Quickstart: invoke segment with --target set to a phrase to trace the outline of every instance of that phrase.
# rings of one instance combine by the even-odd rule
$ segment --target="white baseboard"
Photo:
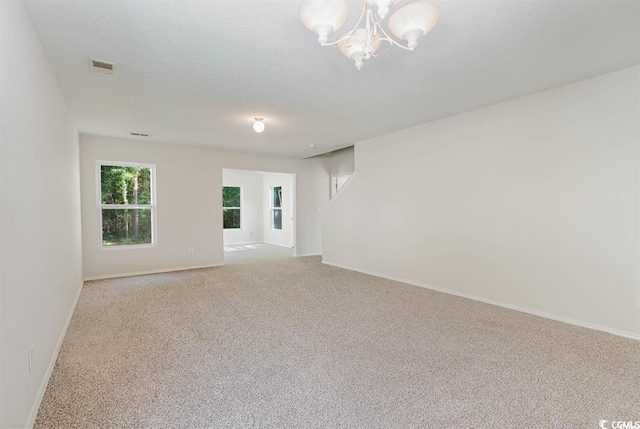
[[[306,254],[296,254],[295,257],[301,257],[316,256],[320,256],[323,254],[321,253],[310,253]]]
[[[95,276],[85,277],[84,281],[100,280],[105,279],[127,277],[143,275],[156,274],[170,272],[191,270],[198,269],[206,268],[219,267],[224,265],[224,263],[217,263],[219,264],[214,264],[198,266],[179,267],[163,269],[143,271],[136,272],[122,273],[109,275]]]
[[[223,246],[230,246],[241,245],[256,244],[260,244],[264,242],[260,241],[247,241],[245,242],[238,242],[228,243],[224,243]]]
[[[573,325],[609,333],[618,336],[636,340],[640,340],[640,334],[621,330],[601,325],[583,321],[565,317],[499,301],[440,287],[435,286],[420,282],[387,275],[366,270],[362,270],[355,268],[323,260],[322,263],[328,265],[357,272],[412,285],[481,302],[549,319]]]
[[[82,281],[79,287],[68,315],[64,326],[61,332],[52,356],[49,363],[47,370],[39,388],[37,395],[30,411],[26,427],[31,428],[34,426],[38,411],[45,393],[56,362],[65,337],[68,327],[69,326],[82,290],[85,281]]]

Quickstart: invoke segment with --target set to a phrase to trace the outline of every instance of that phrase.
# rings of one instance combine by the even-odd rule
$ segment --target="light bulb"
[[[266,128],[262,118],[255,118],[255,122],[253,124],[253,130],[257,133],[262,133],[265,129]]]

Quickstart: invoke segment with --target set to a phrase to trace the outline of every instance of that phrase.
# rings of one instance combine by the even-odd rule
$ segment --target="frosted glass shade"
[[[409,47],[415,47],[418,38],[430,32],[440,18],[440,8],[436,5],[427,1],[421,0],[402,7],[392,14],[388,21],[388,27],[397,38],[408,41]]]
[[[348,4],[343,0],[304,0],[300,8],[300,17],[305,26],[310,30],[315,32],[319,35],[319,40],[322,44],[327,42],[328,35],[342,27],[346,21],[348,14]]]
[[[367,0],[367,3],[376,7],[379,18],[383,19],[388,14],[390,6],[399,1],[400,0]]]
[[[359,28],[352,32],[350,36],[340,42],[339,45],[341,51],[347,58],[355,59],[354,57],[361,54],[365,51],[367,43],[367,30],[363,28]],[[379,39],[379,35],[374,35],[371,40],[372,50],[370,53],[374,53],[380,48],[380,43],[374,43]]]
[[[253,130],[257,133],[262,133],[265,129],[266,128],[262,118],[256,118],[254,123],[253,124]]]

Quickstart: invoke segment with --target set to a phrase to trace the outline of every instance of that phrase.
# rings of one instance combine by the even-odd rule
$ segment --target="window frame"
[[[109,251],[114,250],[141,249],[157,247],[158,238],[157,231],[157,208],[156,185],[156,164],[131,162],[111,161],[98,160],[96,163],[96,198],[99,223],[98,227],[99,241],[98,243],[101,250]],[[121,204],[102,204],[101,171],[102,166],[150,168],[151,194],[150,192],[151,204],[147,205]],[[104,208],[109,209],[151,209],[151,243],[131,244],[120,244],[108,246],[103,246],[103,224],[102,211]]]
[[[283,185],[275,185],[270,187],[270,198],[271,230],[278,231],[284,231],[284,222],[283,215],[284,217],[283,204],[283,197],[282,199],[283,191]],[[275,210],[280,210],[281,220],[281,228],[275,228]],[[275,208],[274,193],[276,188],[280,188],[280,206]]]
[[[243,199],[244,195],[243,186],[226,185],[228,186],[222,185],[222,196],[222,222],[223,230],[234,231],[243,230],[244,218],[242,213]],[[224,207],[224,188],[240,188],[240,207]],[[240,226],[237,228],[224,228],[224,209],[238,209],[240,212]]]

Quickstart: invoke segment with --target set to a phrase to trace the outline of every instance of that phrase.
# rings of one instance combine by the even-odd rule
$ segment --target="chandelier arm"
[[[397,42],[394,38],[393,38],[386,33],[382,27],[383,26],[377,26],[380,31],[385,37],[378,40],[385,40],[389,42],[393,45],[397,46],[405,50],[412,51],[414,50]]]
[[[383,42],[387,42],[391,45],[393,46],[393,41],[388,38],[384,37],[383,38],[379,38],[372,43],[372,48],[375,48],[375,46],[382,43]],[[377,56],[377,53],[376,55],[373,56]]]
[[[359,38],[355,36],[348,36],[343,39],[346,43],[349,40],[354,40],[361,44],[362,46],[366,46],[364,42],[364,41]]]
[[[372,15],[371,22],[373,26],[381,26],[382,22],[385,20],[380,18],[376,22],[375,17],[376,15],[372,13]]]
[[[335,45],[341,42],[349,37],[359,26],[364,16],[367,9],[366,2],[366,0],[365,0],[361,14],[357,22],[352,30],[347,33],[342,37],[334,42],[330,42],[322,44],[322,46],[330,46]]]

